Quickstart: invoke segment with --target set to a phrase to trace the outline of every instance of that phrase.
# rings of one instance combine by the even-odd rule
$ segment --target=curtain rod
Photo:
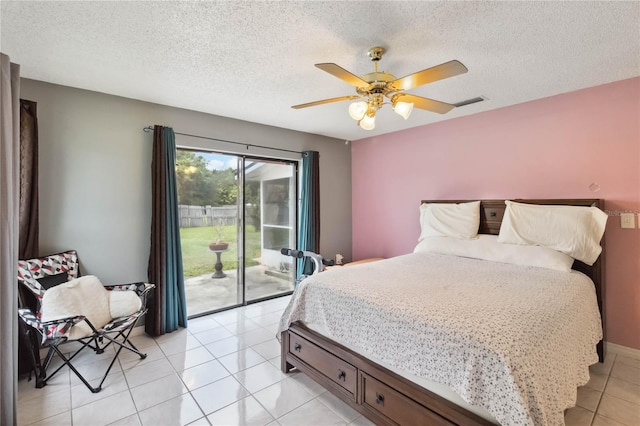
[[[244,146],[248,149],[251,147],[268,149],[273,150],[293,153],[302,154],[303,152],[299,151],[284,149],[252,144],[248,143],[244,143],[203,136],[184,133],[174,131],[175,134],[185,136],[215,141],[227,143]],[[154,130],[153,126],[148,126],[143,128],[143,132],[151,132]]]

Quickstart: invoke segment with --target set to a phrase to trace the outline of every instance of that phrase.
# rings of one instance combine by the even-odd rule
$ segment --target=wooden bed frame
[[[308,328],[301,321],[296,321],[281,335],[281,369],[286,374],[294,368],[305,373],[352,407],[378,425],[453,425],[490,425],[488,421],[374,362],[346,347]],[[503,200],[481,200],[480,234],[498,234],[506,206]],[[582,272],[591,278],[594,283],[604,331],[604,253],[604,238],[601,242],[603,252],[592,267],[576,260],[572,269]],[[604,210],[604,200],[598,199],[513,199],[518,202],[534,204],[585,206],[594,206]],[[422,203],[460,203],[474,200],[423,200]],[[600,362],[604,361],[604,338],[596,347]]]

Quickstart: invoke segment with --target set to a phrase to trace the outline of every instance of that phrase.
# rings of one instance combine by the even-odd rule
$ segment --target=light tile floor
[[[18,395],[18,425],[25,425],[203,425],[368,425],[372,423],[301,373],[285,375],[280,372],[280,348],[275,336],[279,317],[290,297],[285,297],[195,319],[189,322],[189,327],[154,339],[142,334],[131,339],[149,355],[144,361],[129,353],[122,353],[100,392],[94,395],[65,367],[45,388],[35,389],[33,381],[20,380]],[[605,362],[591,367],[591,381],[579,389],[577,406],[567,411],[565,418],[567,426],[640,425],[640,360],[610,353]],[[104,370],[106,358],[87,352],[79,356],[75,364],[92,379],[98,379]]]

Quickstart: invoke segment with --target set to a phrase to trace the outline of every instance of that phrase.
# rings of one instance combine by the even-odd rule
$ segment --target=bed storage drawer
[[[448,425],[454,425],[452,423],[403,394],[377,380],[365,373],[361,371],[363,388],[362,393],[362,405],[367,407],[382,415],[393,423],[401,425],[427,425],[431,426]]]
[[[354,366],[335,356],[304,338],[294,333],[290,333],[289,344],[289,353],[303,361],[350,393],[355,395],[356,391],[357,375],[357,370]]]

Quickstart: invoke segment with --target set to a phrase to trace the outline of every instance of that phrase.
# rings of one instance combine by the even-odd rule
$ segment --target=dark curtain
[[[20,76],[20,65],[11,62],[8,56],[0,52],[0,229],[0,342],[0,395],[0,425],[16,425],[17,388],[18,306],[17,283],[18,255],[19,178]]]
[[[304,151],[302,155],[301,203],[299,217],[298,250],[312,251],[319,254],[320,242],[320,201],[319,178],[319,153],[315,151]],[[298,260],[297,277],[303,274],[307,275],[313,273],[313,262],[307,258]]]
[[[156,336],[176,330],[179,326],[186,327],[187,323],[186,302],[183,273],[179,228],[177,191],[175,170],[176,164],[176,154],[175,135],[172,128],[154,125],[152,168],[152,207],[151,240],[148,274],[149,282],[156,285],[154,296],[151,301],[145,323],[146,333]]]
[[[37,113],[37,103],[29,100],[20,99],[20,160],[19,171],[20,177],[19,181],[18,252],[19,259],[29,259],[38,257],[39,212],[38,203],[38,136]],[[18,368],[19,373],[29,372],[33,368],[30,355],[31,348],[24,340],[19,339]],[[24,306],[24,302],[19,291],[18,293],[20,307]]]
[[[26,259],[38,257],[39,214],[38,199],[38,140],[37,107],[36,102],[20,99],[20,192],[19,215],[19,259]]]

